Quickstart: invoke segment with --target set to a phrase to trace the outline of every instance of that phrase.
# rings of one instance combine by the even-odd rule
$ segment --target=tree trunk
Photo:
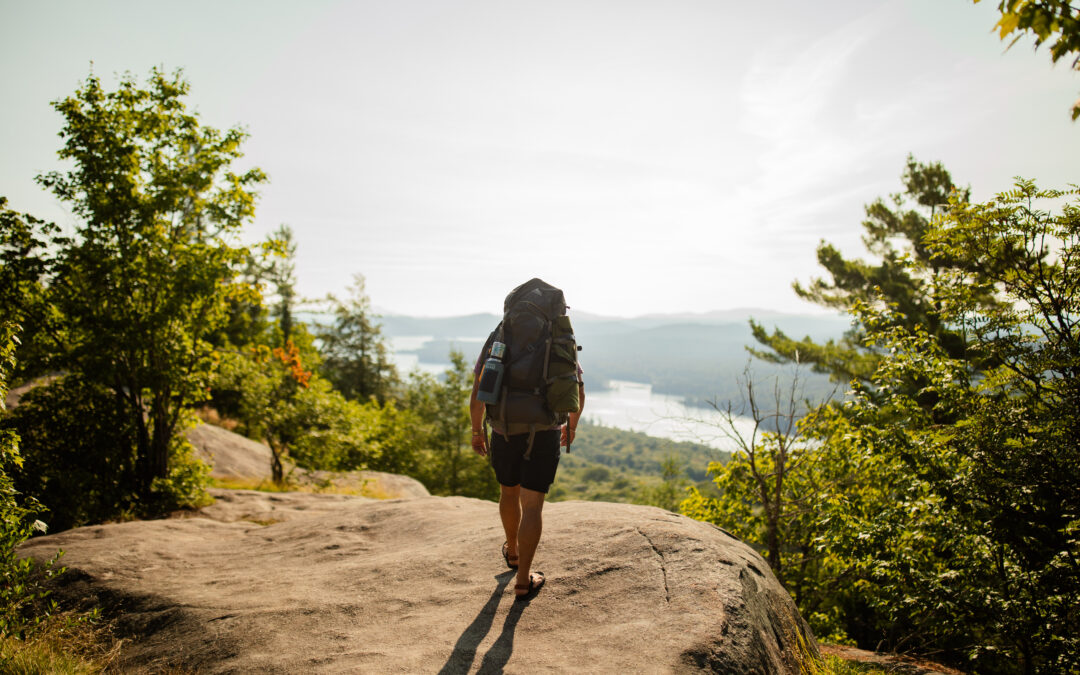
[[[150,497],[150,490],[153,480],[150,457],[151,457],[151,441],[145,422],[139,415],[140,421],[136,429],[137,451],[136,460],[137,494],[145,504]]]
[[[135,466],[135,491],[142,503],[147,503],[150,497],[150,490],[153,480],[151,457],[152,444],[148,422],[141,399],[136,396],[130,396],[125,393],[124,388],[115,388],[117,399],[122,408],[127,409],[127,413],[134,422],[136,447]]]
[[[283,474],[283,463],[281,458],[284,453],[284,447],[280,447],[277,443],[270,441],[269,444],[272,452],[271,465],[273,482],[277,485],[281,485],[284,481]]]
[[[779,505],[774,505],[773,508],[766,508],[766,538],[768,550],[767,559],[775,574],[778,578],[782,577],[781,570],[780,544],[779,527]]]
[[[155,401],[153,406],[151,424],[151,441],[149,451],[149,462],[150,482],[158,478],[164,479],[168,477],[169,471],[169,448],[173,433],[173,427],[169,422],[169,416],[167,407],[163,402]]]

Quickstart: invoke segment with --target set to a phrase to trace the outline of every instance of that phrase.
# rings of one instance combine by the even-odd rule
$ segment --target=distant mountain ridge
[[[604,388],[609,380],[625,380],[650,384],[655,392],[682,397],[688,404],[701,406],[710,400],[731,400],[739,397],[738,379],[752,358],[745,347],[756,345],[748,320],[752,316],[770,331],[775,327],[795,338],[809,337],[820,342],[840,338],[849,326],[849,319],[840,316],[787,314],[768,310],[736,309],[696,314],[655,315],[632,318],[605,317],[570,311],[578,341],[583,348],[580,358],[586,374],[586,383],[591,388]],[[464,350],[467,361],[475,358],[478,345],[500,321],[496,314],[473,314],[459,317],[428,318],[393,315],[380,317],[384,335],[390,338],[424,336],[430,339],[421,347],[401,351],[417,356],[420,362],[430,364],[449,363],[449,351],[453,348]],[[806,370],[803,375],[807,395],[819,396],[833,389],[826,376]],[[768,378],[784,374],[785,369],[755,360],[751,365],[755,377]]]
[[[803,327],[813,332],[842,333],[850,322],[846,316],[829,314],[797,314],[757,308],[738,308],[697,313],[649,314],[636,317],[615,317],[570,310],[569,314],[579,332],[583,327],[609,329],[618,331],[649,329],[672,324],[689,325],[714,325],[747,324],[751,318],[770,327],[774,322],[786,332],[797,333]],[[501,321],[501,316],[493,313],[478,313],[466,315],[443,317],[419,317],[397,314],[386,314],[379,316],[378,321],[382,326],[384,335],[390,337],[413,336],[430,336],[434,338],[466,338],[485,337]]]
[[[758,320],[777,318],[834,318],[842,315],[827,313],[795,313],[755,307],[742,307],[729,309],[693,312],[649,313],[633,317],[616,317],[571,310],[571,316],[591,321],[626,321],[634,323],[652,322],[705,323],[717,323],[744,322],[751,318]]]

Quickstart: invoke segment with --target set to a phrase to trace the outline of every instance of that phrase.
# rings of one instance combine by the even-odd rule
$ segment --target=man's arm
[[[561,445],[568,446],[572,444],[576,435],[576,431],[585,403],[585,391],[583,383],[579,383],[579,410],[569,414],[568,423],[563,427],[562,432]]]
[[[484,456],[488,454],[486,435],[483,429],[483,422],[485,411],[485,404],[477,399],[477,392],[479,381],[479,376],[474,376],[474,381],[470,397],[469,407],[470,413],[472,436],[471,441],[472,447],[477,454]]]

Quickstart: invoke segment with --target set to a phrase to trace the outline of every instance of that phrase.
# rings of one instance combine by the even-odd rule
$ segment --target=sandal
[[[504,542],[502,549],[502,554],[507,565],[511,569],[518,569],[518,556],[510,556],[508,552],[508,542]]]
[[[546,582],[546,578],[542,572],[530,573],[530,579],[528,584],[515,584],[515,601],[529,600],[536,595]]]

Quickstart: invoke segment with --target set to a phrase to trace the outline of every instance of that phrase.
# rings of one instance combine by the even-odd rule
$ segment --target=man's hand
[[[480,456],[485,457],[488,455],[486,435],[482,431],[481,433],[473,433],[471,442],[473,450]]]
[[[560,445],[567,447],[573,443],[577,431],[568,424],[562,426]]]

